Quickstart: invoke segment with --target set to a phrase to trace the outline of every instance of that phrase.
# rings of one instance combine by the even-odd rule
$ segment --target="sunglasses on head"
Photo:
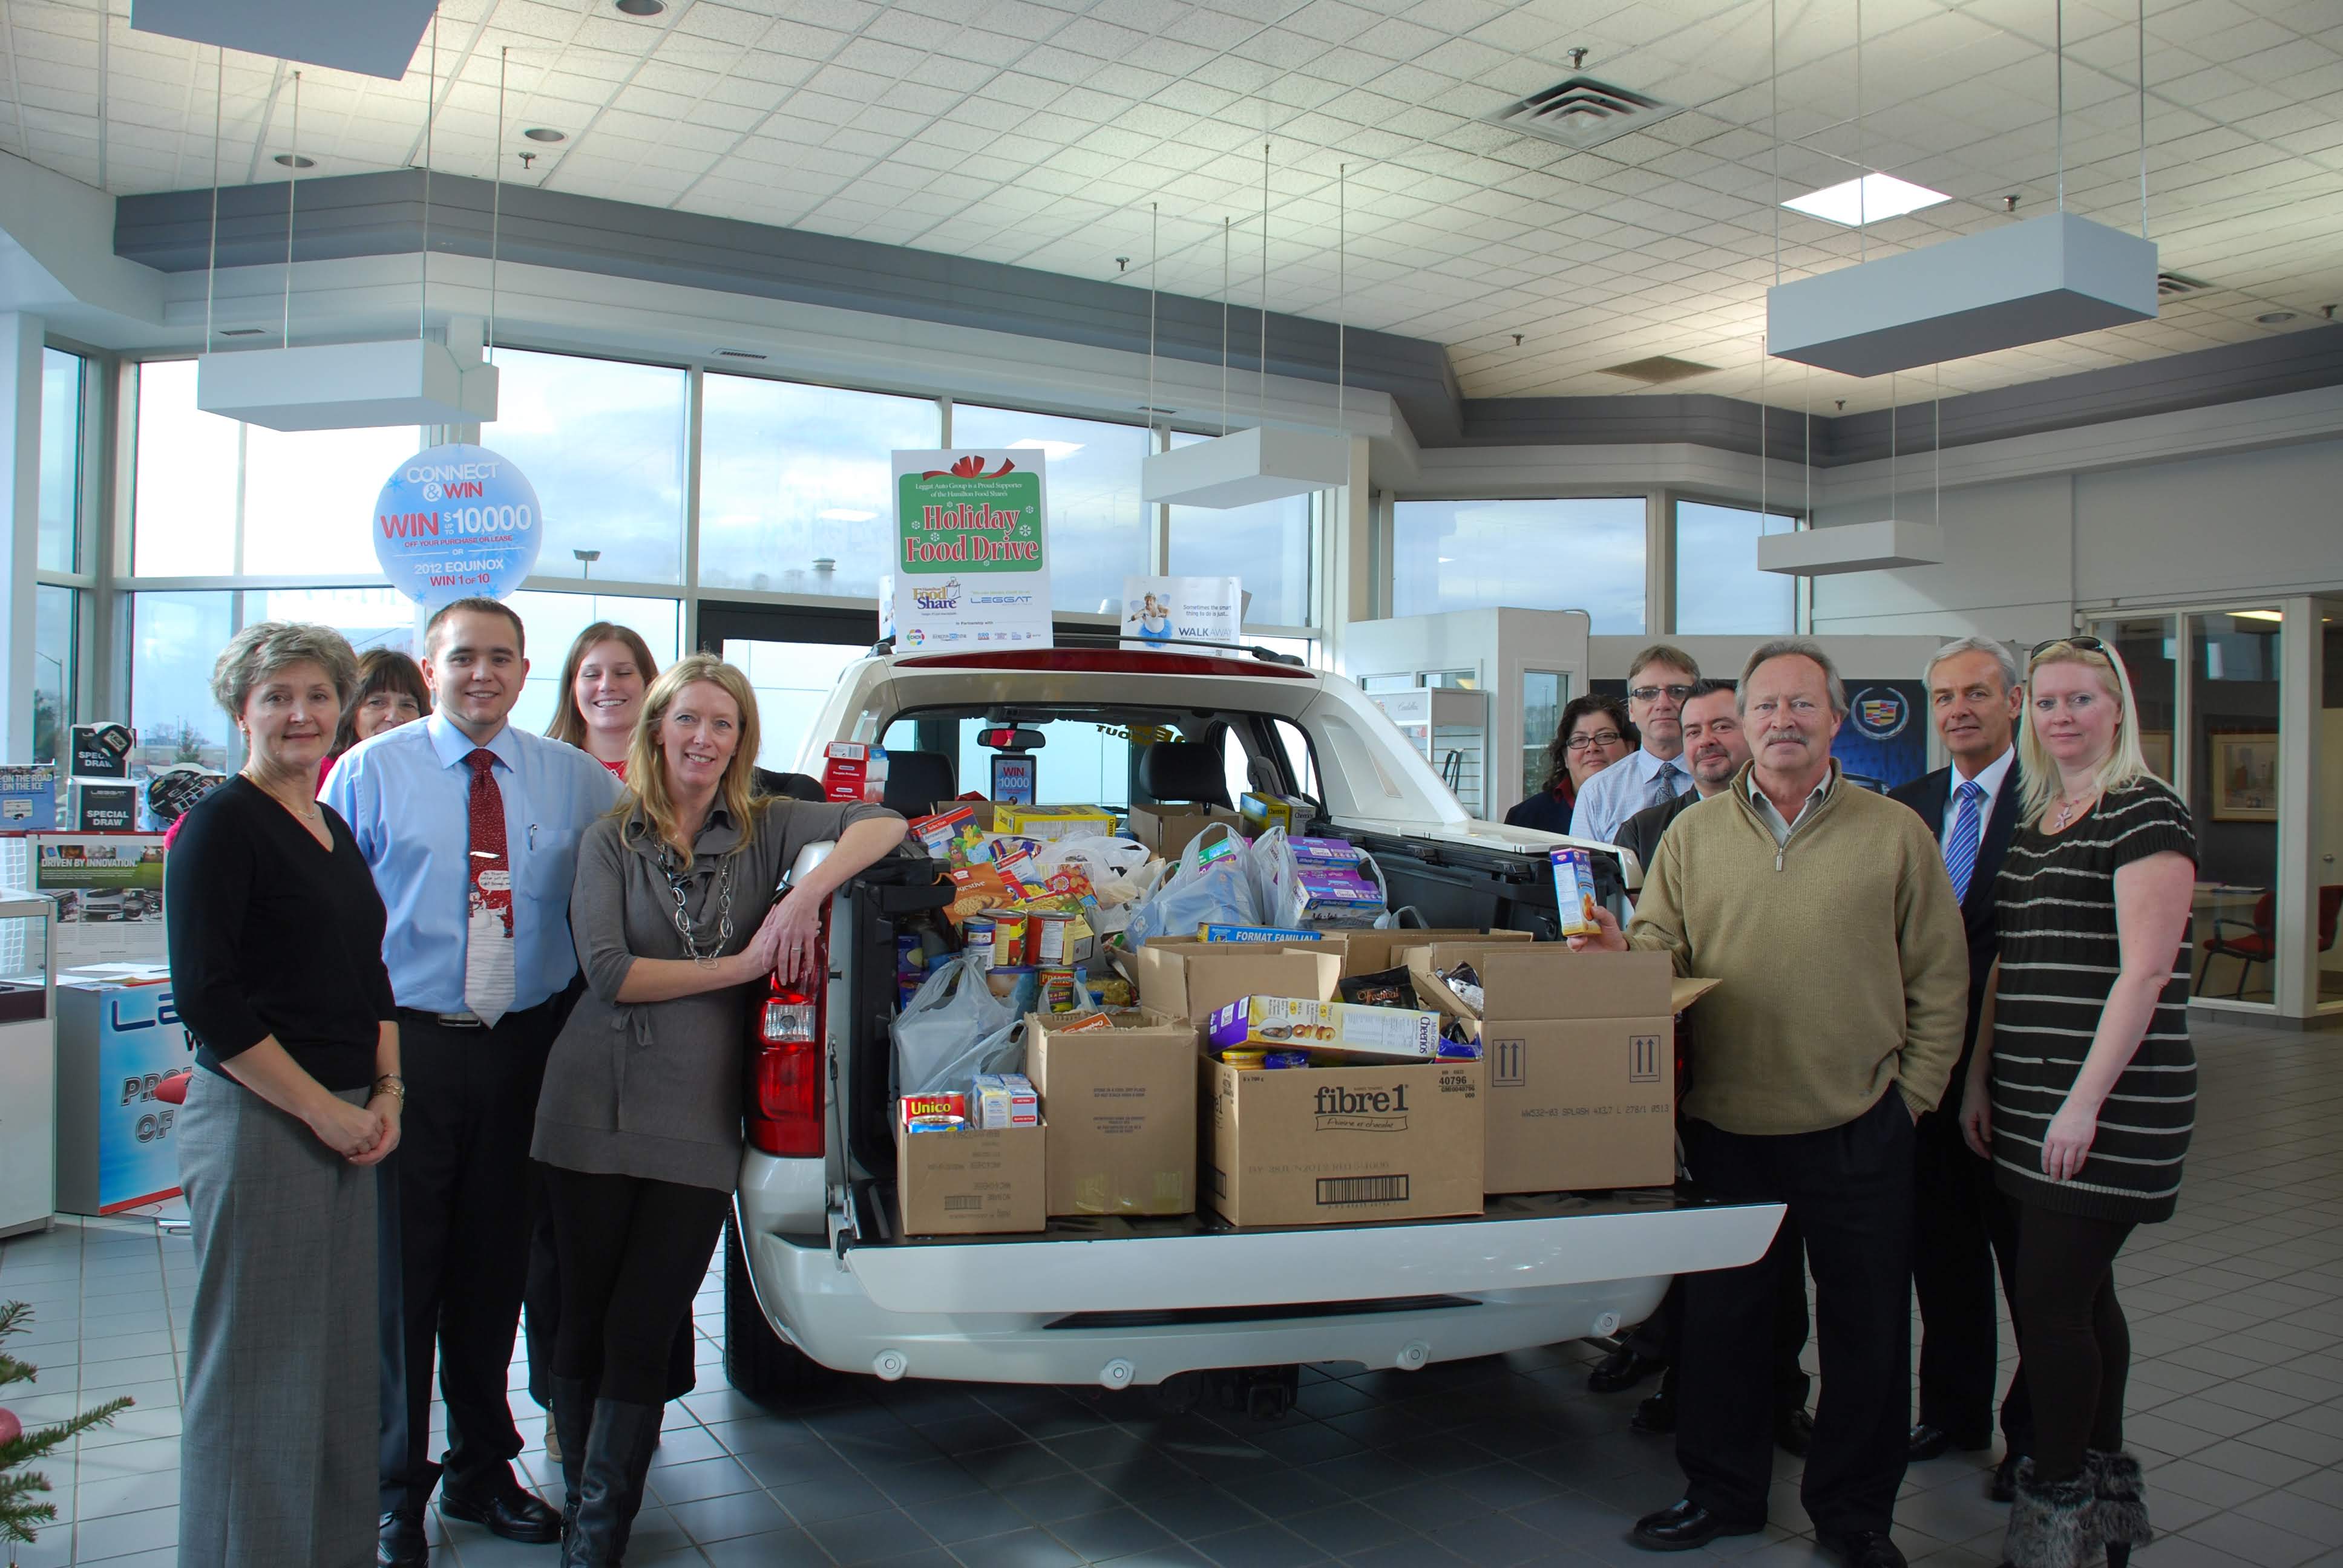
[[[2047,639],[2034,646],[2029,654],[2029,660],[2038,659],[2046,651],[2063,645],[2076,649],[2106,655],[2111,652],[2108,645],[2097,637],[2083,634],[2077,634]]]

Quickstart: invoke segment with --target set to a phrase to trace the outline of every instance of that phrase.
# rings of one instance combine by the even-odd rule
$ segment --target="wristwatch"
[[[403,1109],[407,1097],[407,1089],[402,1077],[395,1074],[386,1074],[377,1078],[371,1086],[376,1093],[387,1093],[397,1098]]]

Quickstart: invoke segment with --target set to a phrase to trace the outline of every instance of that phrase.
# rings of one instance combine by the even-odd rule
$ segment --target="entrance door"
[[[802,748],[813,723],[840,674],[849,665],[869,655],[878,631],[872,609],[839,610],[703,600],[698,612],[699,649],[716,654],[745,672],[757,697],[760,732],[759,765],[778,771],[821,771],[800,768]]]
[[[2314,870],[2320,887],[2314,925],[2309,934],[2318,979],[2318,1000],[2322,1010],[2343,1007],[2343,940],[2338,940],[2338,920],[2328,911],[2343,904],[2343,599],[2318,600],[2322,679],[2317,770],[2317,836],[2314,845]]]

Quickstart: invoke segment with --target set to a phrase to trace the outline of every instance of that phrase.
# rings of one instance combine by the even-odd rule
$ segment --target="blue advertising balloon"
[[[401,462],[379,491],[372,532],[376,555],[391,585],[428,612],[459,598],[504,598],[519,588],[538,559],[543,538],[543,520],[535,489],[514,464],[490,449],[468,444],[447,444],[426,449]]]

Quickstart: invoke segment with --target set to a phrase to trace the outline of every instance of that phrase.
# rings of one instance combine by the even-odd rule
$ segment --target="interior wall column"
[[[0,760],[29,761],[35,746],[35,638],[41,407],[44,319],[36,315],[0,311],[0,538],[6,545],[0,556],[0,602],[5,602],[5,628],[0,631]]]

